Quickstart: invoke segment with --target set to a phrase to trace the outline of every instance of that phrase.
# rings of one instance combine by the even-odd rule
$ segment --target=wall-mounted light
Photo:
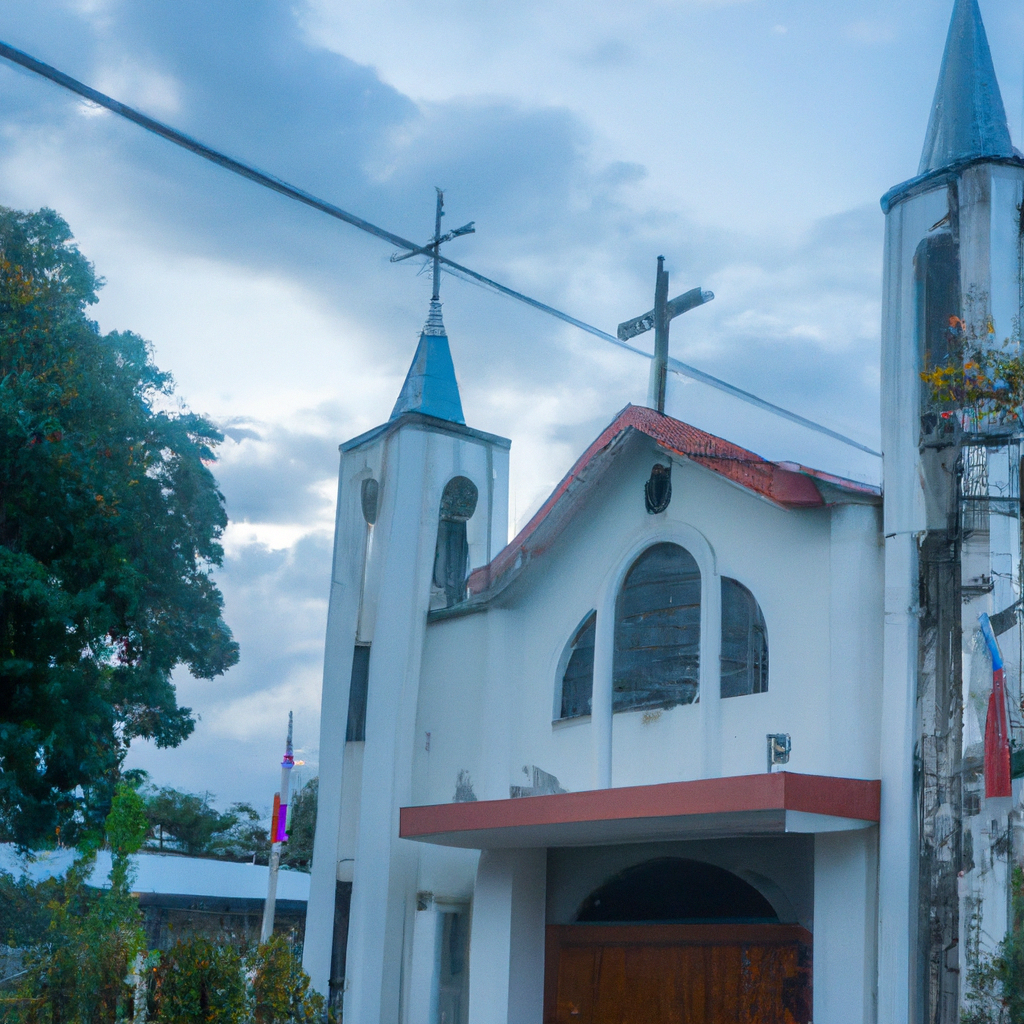
[[[770,773],[775,765],[783,765],[789,762],[791,750],[791,739],[790,734],[767,734],[767,771]]]

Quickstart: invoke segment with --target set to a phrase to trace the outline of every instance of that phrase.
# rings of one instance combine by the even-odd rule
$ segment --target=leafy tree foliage
[[[258,946],[248,959],[248,965],[251,976],[251,1000],[253,1024],[319,1024],[324,1018],[326,1007],[324,997],[310,989],[310,979],[302,969],[300,960],[282,936],[273,934],[267,942]]]
[[[149,826],[150,846],[167,847],[192,856],[215,856],[236,860],[250,860],[255,855],[258,862],[267,863],[269,849],[267,829],[262,825],[260,813],[247,803],[234,803],[227,812],[219,812],[211,805],[212,794],[185,793],[169,787],[164,787],[146,796],[145,812]]]
[[[156,1017],[160,1024],[244,1024],[246,1017],[246,983],[242,954],[233,947],[214,944],[205,938],[197,937],[176,944],[162,958],[156,972],[154,998],[157,1010]]]
[[[130,889],[134,880],[130,857],[140,848],[146,829],[142,800],[128,783],[119,783],[105,825],[106,841],[113,855],[109,889],[97,891],[85,887],[95,865],[96,844],[87,844],[63,878],[37,884],[36,900],[44,899],[49,922],[44,938],[28,951],[26,975],[19,992],[5,1006],[0,1004],[3,1019],[16,1024],[81,1024],[129,1019],[133,1016],[135,994],[125,979],[130,965],[145,954],[145,941],[141,913]],[[32,883],[21,883],[23,889],[32,889]]]
[[[221,616],[222,598],[209,573],[222,560],[221,535],[226,523],[223,499],[208,468],[221,435],[200,415],[168,412],[174,382],[154,365],[148,343],[132,333],[102,334],[85,313],[101,283],[75,244],[67,224],[52,210],[24,213],[0,208],[0,831],[24,844],[51,841],[58,826],[69,843],[104,821],[128,744],[140,736],[166,747],[179,744],[195,726],[191,711],[178,706],[170,673],[181,663],[199,678],[214,678],[238,660],[237,646]]]
[[[318,777],[313,777],[291,798],[290,819],[288,831],[289,838],[282,848],[281,861],[282,865],[306,871],[311,869],[317,810],[318,786]]]
[[[1021,1024],[1024,1020],[1024,874],[1020,866],[1014,866],[1011,878],[1011,914],[1010,927],[995,959],[995,975],[1001,985],[1003,1006],[1010,1024]]]

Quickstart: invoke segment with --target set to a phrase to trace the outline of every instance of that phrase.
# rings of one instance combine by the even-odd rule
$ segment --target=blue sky
[[[916,172],[952,0],[652,0],[501,4],[446,0],[427,5],[406,0],[176,0],[172,4],[123,0],[23,0],[0,14],[0,38],[210,143],[407,237],[426,239],[432,229],[433,186],[446,188],[449,228],[475,219],[478,232],[451,245],[455,259],[607,330],[651,306],[655,256],[665,254],[675,293],[700,284],[718,297],[673,325],[673,355],[877,447],[882,192]],[[179,677],[179,698],[202,715],[194,736],[177,751],[133,750],[131,761],[150,770],[155,781],[269,805],[288,709],[295,709],[297,746],[315,771],[320,679],[338,443],[388,418],[426,312],[430,281],[410,261],[393,267],[387,245],[229,175],[29,75],[2,66],[0,73],[0,205],[60,210],[107,282],[95,314],[103,329],[132,328],[153,341],[158,364],[176,377],[180,402],[220,423],[228,435],[217,471],[231,518],[221,585],[243,659],[225,678],[208,683]],[[460,281],[446,280],[441,291],[467,421],[512,439],[513,517],[520,524],[618,408],[645,399],[648,361]],[[878,472],[870,460],[695,385],[672,379],[669,411],[762,453],[863,477]],[[1013,0],[980,0],[1015,144],[1021,143],[1024,8]]]

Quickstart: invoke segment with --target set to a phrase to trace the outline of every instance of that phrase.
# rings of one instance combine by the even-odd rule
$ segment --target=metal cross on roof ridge
[[[441,219],[444,215],[443,190],[435,186],[437,195],[435,222],[435,231],[431,240],[425,245],[408,252],[400,254],[396,253],[391,256],[391,262],[399,262],[414,256],[427,254],[431,255],[433,265],[432,302],[439,302],[440,268],[440,248],[441,244],[460,236],[475,232],[474,221],[441,236]]]
[[[619,324],[617,334],[618,340],[625,342],[638,335],[655,328],[655,352],[652,366],[650,399],[659,413],[664,413],[668,358],[669,322],[677,316],[714,299],[714,293],[696,287],[668,301],[669,272],[664,269],[664,257],[660,255],[657,259],[657,270],[654,309],[640,316]]]

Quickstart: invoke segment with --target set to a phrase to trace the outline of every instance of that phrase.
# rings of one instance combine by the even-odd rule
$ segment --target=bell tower
[[[436,289],[411,365],[388,422],[342,445],[322,699],[318,812],[303,963],[318,992],[344,989],[344,1018],[369,1024],[398,1021],[403,971],[408,977],[408,943],[416,901],[419,851],[398,839],[399,808],[411,800],[415,724],[423,643],[428,616],[465,601],[468,572],[487,563],[507,542],[509,440],[467,427]],[[346,885],[351,884],[350,928],[336,927],[345,910],[335,901],[347,897]]]
[[[978,750],[972,747],[973,684],[985,652],[977,647],[978,613],[998,613],[1019,597],[1019,427],[941,398],[921,377],[937,367],[962,368],[973,352],[1019,348],[1021,337],[1021,205],[1024,198],[1024,161],[1013,147],[977,0],[956,0],[917,175],[882,197],[886,220],[883,293],[881,414],[884,460],[885,610],[880,853],[878,1021],[958,1022],[968,971],[969,919],[983,920],[985,933],[1001,938],[1006,929],[1006,860],[989,839],[1006,833],[1009,803],[978,796]],[[985,851],[977,847],[979,819],[985,819]],[[1018,499],[998,504],[992,485]],[[982,880],[982,861],[993,866]]]

